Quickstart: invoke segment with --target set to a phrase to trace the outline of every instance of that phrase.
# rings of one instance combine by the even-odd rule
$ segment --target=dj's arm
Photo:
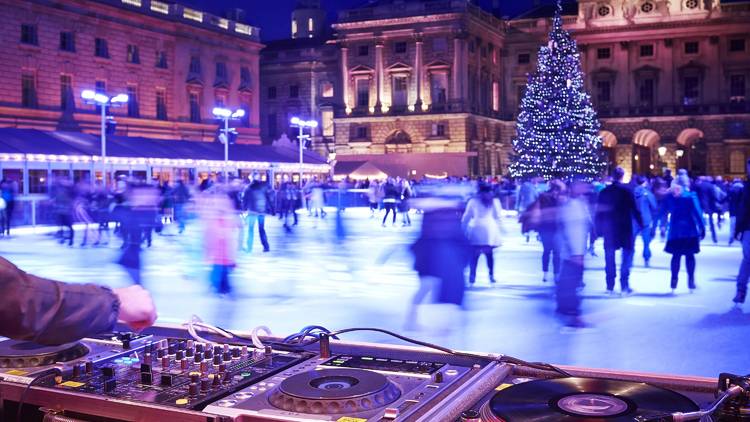
[[[117,321],[120,303],[117,295],[107,288],[89,284],[68,284],[45,279],[25,273],[8,261],[0,257],[0,335],[19,340],[27,340],[42,344],[60,344],[76,340],[96,333],[111,330]]]

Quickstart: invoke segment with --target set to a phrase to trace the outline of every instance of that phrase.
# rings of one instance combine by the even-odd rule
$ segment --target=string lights
[[[600,124],[590,99],[584,88],[584,83],[577,44],[562,26],[561,9],[559,1],[548,43],[539,48],[537,72],[529,75],[526,90],[520,105],[520,111],[517,121],[517,135],[513,142],[513,152],[510,170],[514,177],[521,178],[542,177],[546,180],[555,179],[569,180],[576,179],[589,181],[599,176],[606,166],[601,149],[602,141],[599,135]]]

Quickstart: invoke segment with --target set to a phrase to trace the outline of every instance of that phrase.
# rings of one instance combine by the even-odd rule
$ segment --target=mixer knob
[[[219,365],[221,364],[223,360],[221,355],[220,354],[216,354],[213,358],[213,364],[215,365]]]
[[[217,374],[219,373],[215,374],[214,374],[212,383],[214,387],[216,387],[220,386],[221,380],[221,374]]]
[[[273,351],[272,347],[270,346],[265,346],[264,351],[265,356],[271,356]]]
[[[196,352],[203,352],[204,350],[204,345],[201,343],[197,343],[196,342],[195,347]]]
[[[141,384],[147,385],[151,385],[153,380],[151,372],[141,372],[140,379],[141,377]]]
[[[202,362],[203,358],[203,353],[201,352],[197,352],[194,356],[194,362],[197,363],[198,363]]]
[[[211,386],[211,380],[207,378],[202,378],[200,381],[201,391],[205,391],[204,392],[209,390]]]
[[[243,345],[241,351],[242,356],[247,356],[248,354],[248,347],[245,345]]]
[[[226,363],[227,362],[232,360],[232,355],[229,351],[225,351],[223,354],[223,359]]]
[[[180,361],[180,368],[183,370],[187,370],[189,367],[189,361],[186,359]]]
[[[235,357],[235,359],[240,357],[240,352],[242,351],[238,348],[234,348],[231,350],[231,354],[234,359]]]
[[[179,349],[176,353],[176,359],[178,360],[182,360],[184,357],[184,351],[180,350]]]
[[[187,343],[187,349],[191,349],[194,348],[194,344],[195,344],[193,340],[188,340]]]
[[[433,376],[433,382],[436,383],[442,383],[444,379],[443,374],[442,372],[436,372]]]
[[[152,367],[150,364],[146,363],[142,363],[140,368],[140,372],[146,372],[151,373],[152,371]]]
[[[197,397],[199,393],[199,385],[196,383],[193,383],[189,384],[189,395],[192,397]]]
[[[208,362],[206,361],[202,361],[200,364],[200,372],[202,373],[206,373],[208,370]]]
[[[214,354],[219,354],[223,352],[222,346],[218,345],[215,345],[213,349]]]
[[[213,358],[213,352],[211,348],[205,350],[204,356],[206,359],[210,359]]]
[[[163,374],[161,375],[161,379],[160,381],[162,386],[168,386],[168,387],[173,385],[173,376],[170,374]]]
[[[169,357],[168,356],[164,356],[161,360],[162,367],[163,369],[167,369],[169,367],[170,361]]]
[[[79,377],[81,372],[81,366],[77,364],[73,366],[73,371],[72,376],[74,379]]]
[[[164,349],[158,349],[157,352],[157,358],[161,359],[161,358],[165,356],[165,352]]]
[[[462,412],[460,416],[460,421],[463,422],[481,422],[481,416],[479,412],[474,410],[468,410],[463,412]]]
[[[87,374],[91,374],[93,371],[93,361],[89,360],[88,359],[85,363],[85,371]]]
[[[193,357],[194,355],[194,349],[192,347],[188,347],[185,352],[185,356],[188,357]]]
[[[189,376],[190,378],[190,382],[195,383],[199,382],[200,380],[200,374],[196,372],[192,372]]]
[[[151,353],[145,353],[144,355],[143,362],[150,365],[152,362],[152,357]]]
[[[174,355],[176,351],[176,349],[175,345],[169,345],[168,350],[168,354],[170,355]]]
[[[226,365],[222,363],[222,364],[219,365],[218,369],[220,373],[224,373],[226,370]]]
[[[113,367],[103,367],[102,369],[102,373],[104,378],[113,378],[115,375],[115,371]]]
[[[178,343],[178,350],[185,350],[187,346],[187,342],[184,340],[183,340]]]

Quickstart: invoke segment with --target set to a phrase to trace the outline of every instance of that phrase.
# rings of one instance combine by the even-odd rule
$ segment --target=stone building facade
[[[82,103],[81,93],[85,88],[113,94],[128,93],[131,101],[126,106],[109,110],[117,122],[116,131],[118,135],[168,139],[215,140],[218,124],[210,111],[216,106],[245,109],[246,116],[238,123],[238,142],[260,143],[259,99],[256,92],[259,78],[259,52],[262,47],[258,28],[169,2],[153,0],[0,0],[0,127],[31,128],[45,130],[66,130],[99,133],[100,119],[93,106]]]
[[[336,36],[320,49],[338,60],[317,61],[328,80],[335,71],[334,94],[327,102],[334,115],[333,140],[328,135],[316,137],[315,149],[339,160],[370,161],[384,168],[396,161],[409,177],[435,173],[441,164],[450,174],[494,175],[507,173],[518,106],[530,72],[535,72],[538,47],[546,41],[555,7],[541,6],[513,19],[500,19],[469,2],[452,0],[428,1],[380,0],[359,8],[343,11],[333,26]],[[750,2],[707,0],[583,0],[563,4],[563,22],[579,44],[587,88],[602,123],[602,137],[612,166],[619,165],[634,173],[659,173],[662,168],[689,168],[692,172],[736,176],[744,173],[744,163],[750,156],[750,106],[747,100],[750,84]],[[317,56],[310,50],[306,65],[288,69],[285,80],[312,80],[309,68]],[[323,121],[320,109],[310,108],[309,116]],[[274,78],[281,67],[269,67],[269,77]],[[284,115],[284,104],[277,103],[276,116]]]

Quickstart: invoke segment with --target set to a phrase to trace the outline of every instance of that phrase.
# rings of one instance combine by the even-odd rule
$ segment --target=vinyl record
[[[489,403],[489,408],[496,417],[507,422],[526,421],[532,420],[536,422],[551,421],[632,421],[635,416],[647,416],[669,412],[687,412],[699,410],[698,406],[688,398],[676,392],[647,384],[606,379],[578,378],[573,377],[547,380],[536,380],[512,386],[497,393]]]

